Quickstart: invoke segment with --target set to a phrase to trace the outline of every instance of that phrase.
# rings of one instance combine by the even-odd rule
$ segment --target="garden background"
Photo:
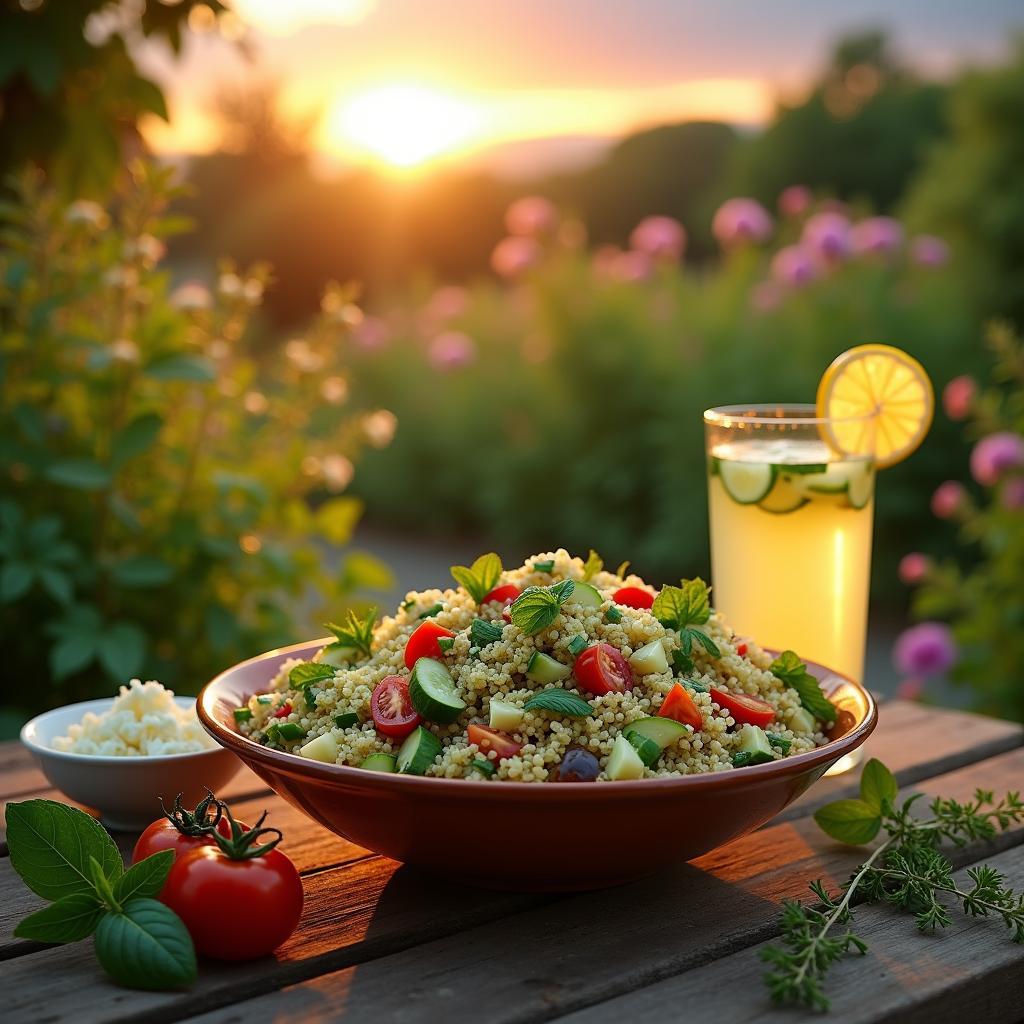
[[[873,586],[874,668],[901,627],[890,678],[908,695],[962,700],[986,712],[1024,720],[1024,360],[1017,334],[1024,312],[1024,48],[1001,4],[980,5],[1000,44],[983,58],[927,72],[902,53],[907,40],[859,23],[815,56],[817,69],[754,125],[682,116],[574,148],[560,161],[521,140],[496,164],[473,154],[434,160],[432,148],[461,116],[426,89],[370,93],[368,141],[376,158],[324,164],[320,109],[293,110],[288,84],[262,56],[262,4],[7,0],[0,17],[0,610],[5,661],[2,735],[45,706],[105,694],[134,674],[192,692],[233,661],[318,633],[349,604],[390,602],[485,549],[514,558],[557,545],[632,564],[654,581],[709,573],[701,412],[708,404],[808,400],[832,357],[865,340],[895,343],[923,361],[943,401],[922,450],[879,480]],[[183,76],[214,39],[245,71],[201,96],[209,138],[199,152],[180,153],[168,141]],[[340,5],[383,18],[389,3]]]

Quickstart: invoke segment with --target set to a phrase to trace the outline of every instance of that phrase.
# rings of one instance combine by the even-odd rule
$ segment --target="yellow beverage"
[[[801,658],[816,661],[861,682],[863,670],[871,554],[875,466],[870,458],[841,458],[811,431],[779,427],[761,431],[748,420],[741,431],[713,430],[709,423],[708,480],[712,565],[713,603],[737,634],[751,636],[762,646],[796,651]]]

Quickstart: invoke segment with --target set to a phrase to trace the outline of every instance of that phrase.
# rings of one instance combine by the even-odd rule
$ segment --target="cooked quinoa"
[[[769,671],[773,658],[749,639],[736,637],[715,611],[699,627],[719,656],[710,655],[698,638],[685,657],[681,629],[662,624],[652,611],[612,601],[620,588],[633,587],[655,596],[658,592],[637,575],[589,570],[589,584],[598,590],[600,606],[589,606],[581,601],[585,562],[561,549],[532,556],[522,567],[501,572],[497,584],[551,589],[565,579],[576,584],[548,626],[531,635],[509,618],[509,605],[495,601],[479,604],[463,586],[409,593],[396,612],[374,625],[370,656],[354,654],[328,677],[304,688],[292,686],[291,673],[302,661],[286,660],[264,694],[254,696],[235,713],[240,732],[257,742],[342,765],[362,766],[371,755],[397,755],[405,737],[384,736],[375,725],[370,695],[386,677],[410,678],[405,649],[413,633],[429,621],[455,634],[446,649],[433,655],[446,668],[458,698],[466,705],[452,722],[418,721],[440,744],[439,752],[418,773],[433,777],[542,782],[558,779],[565,752],[575,748],[593,753],[600,770],[596,781],[607,781],[609,762],[618,737],[637,720],[658,717],[667,696],[680,683],[699,716],[700,728],[688,726],[634,777],[653,777],[733,770],[747,730],[710,691],[754,697],[770,705],[775,717],[763,727],[772,746],[758,756],[761,762],[807,751],[826,742],[825,723],[808,714],[797,691]],[[545,684],[526,677],[527,667],[536,651],[571,669],[584,646],[610,645],[627,660],[654,641],[662,646],[665,671],[639,671],[631,665],[632,689],[597,694],[581,686],[574,673]],[[519,750],[503,758],[488,742],[470,742],[469,727],[490,726],[493,700],[523,711],[514,731],[496,733]],[[569,717],[550,710],[523,708],[529,698],[540,691],[557,688],[584,700],[590,709],[583,717]],[[476,618],[500,628],[500,638],[477,647],[470,631]],[[313,663],[326,664],[337,643],[319,652]],[[338,726],[336,716],[355,715],[355,724]]]

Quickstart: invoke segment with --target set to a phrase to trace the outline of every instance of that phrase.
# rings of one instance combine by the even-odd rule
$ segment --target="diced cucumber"
[[[719,476],[726,491],[733,500],[740,504],[755,504],[767,497],[775,481],[775,467],[769,463],[719,460]]]
[[[798,733],[813,733],[815,730],[815,721],[812,715],[803,707],[797,709],[789,716],[788,723],[791,730]]]
[[[358,716],[355,712],[348,711],[339,713],[334,715],[334,721],[336,726],[342,729],[346,729],[356,725],[359,721]]]
[[[617,781],[642,778],[644,773],[644,763],[634,747],[624,735],[619,734],[614,741],[612,753],[609,757],[605,771],[610,780]]]
[[[273,703],[273,697],[268,694],[263,695],[258,695],[256,698],[257,703],[261,705],[268,705]]]
[[[491,698],[489,705],[489,726],[502,732],[515,733],[521,724],[524,716],[524,711],[512,704]]]
[[[317,662],[336,667],[347,667],[358,655],[356,648],[332,644],[322,649],[315,658]]]
[[[624,734],[635,750],[646,767],[653,767],[661,757],[662,749],[658,743],[636,731]]]
[[[397,768],[399,773],[418,775],[423,775],[432,764],[436,756],[441,753],[442,746],[437,737],[423,726],[419,726],[405,740],[399,750],[397,757]]]
[[[535,651],[527,665],[526,677],[543,685],[555,683],[571,674],[571,668],[542,652]]]
[[[442,723],[453,722],[467,705],[457,694],[454,683],[448,670],[442,663],[434,659],[424,657],[417,660],[409,682],[409,694],[415,710],[426,720]]]
[[[235,721],[240,723],[241,722],[249,720],[252,718],[252,711],[247,707],[240,707],[233,710],[233,716]]]
[[[573,656],[578,656],[588,645],[587,637],[582,634],[575,635],[566,647]]]
[[[566,603],[572,604],[573,603],[586,607],[600,607],[604,600],[599,591],[589,583],[581,581],[575,581],[574,588]]]
[[[606,610],[605,615],[606,621],[613,623],[619,623],[622,619],[622,614],[620,610],[613,605]]]
[[[374,753],[365,758],[359,767],[365,770],[389,773],[395,773],[397,770],[397,759],[395,755],[383,753]]]
[[[627,724],[621,732],[630,739],[633,735],[640,735],[658,744],[659,750],[663,750],[684,737],[691,735],[692,731],[688,726],[673,719],[664,717],[646,717]]]
[[[332,764],[336,762],[338,751],[338,745],[330,733],[326,733],[313,739],[300,748],[299,752],[302,756],[322,762]]]
[[[640,674],[663,673],[668,671],[668,662],[661,639],[655,639],[634,652],[629,659],[630,665]]]
[[[302,738],[304,734],[303,729],[297,723],[291,722],[282,722],[284,723],[273,722],[265,731],[268,738],[272,737],[276,740],[282,740],[291,742]]]
[[[486,759],[479,757],[471,761],[470,768],[475,770],[487,778],[492,778],[496,771],[496,766]]]
[[[771,758],[772,748],[766,733],[760,727],[750,724],[745,724],[736,732],[740,741],[739,750],[753,754],[757,753],[766,754]]]
[[[808,499],[801,489],[797,487],[789,477],[779,476],[775,481],[775,485],[765,497],[758,502],[758,507],[765,511],[776,514],[783,514],[792,512],[802,507],[808,503]]]

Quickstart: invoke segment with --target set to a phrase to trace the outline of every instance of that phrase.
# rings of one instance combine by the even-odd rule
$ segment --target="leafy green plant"
[[[985,865],[970,868],[971,888],[961,888],[952,877],[953,866],[938,846],[944,839],[960,846],[972,840],[987,840],[1014,824],[1024,822],[1024,803],[1014,791],[997,800],[992,792],[979,790],[968,803],[938,797],[930,803],[931,818],[916,818],[911,810],[922,794],[916,794],[897,806],[897,782],[882,762],[874,758],[866,764],[861,777],[860,798],[836,801],[816,811],[815,821],[832,839],[856,846],[872,841],[881,829],[888,835],[854,872],[840,894],[830,894],[820,879],[809,884],[817,902],[810,906],[786,900],[780,922],[782,946],[767,946],[762,955],[771,968],[764,978],[773,1000],[827,1010],[830,1003],[822,987],[828,969],[848,952],[866,953],[868,944],[851,929],[855,902],[881,901],[914,915],[918,931],[931,932],[952,922],[946,901],[961,902],[965,915],[998,917],[1010,931],[1014,942],[1024,942],[1024,894],[1009,889],[998,871]]]
[[[387,443],[395,422],[391,413],[351,402],[343,345],[360,313],[349,290],[332,286],[307,334],[271,351],[259,345],[258,307],[270,273],[265,266],[246,271],[224,264],[215,290],[192,282],[175,288],[159,264],[165,236],[188,227],[166,211],[176,192],[170,172],[136,163],[110,210],[85,200],[66,205],[33,174],[17,182],[17,202],[3,204],[0,279],[0,630],[10,677],[26,681],[8,699],[25,710],[102,693],[140,673],[192,692],[231,662],[295,638],[344,606],[362,586],[389,586],[388,570],[365,554],[340,555],[361,513],[361,502],[344,493],[363,448]]]

